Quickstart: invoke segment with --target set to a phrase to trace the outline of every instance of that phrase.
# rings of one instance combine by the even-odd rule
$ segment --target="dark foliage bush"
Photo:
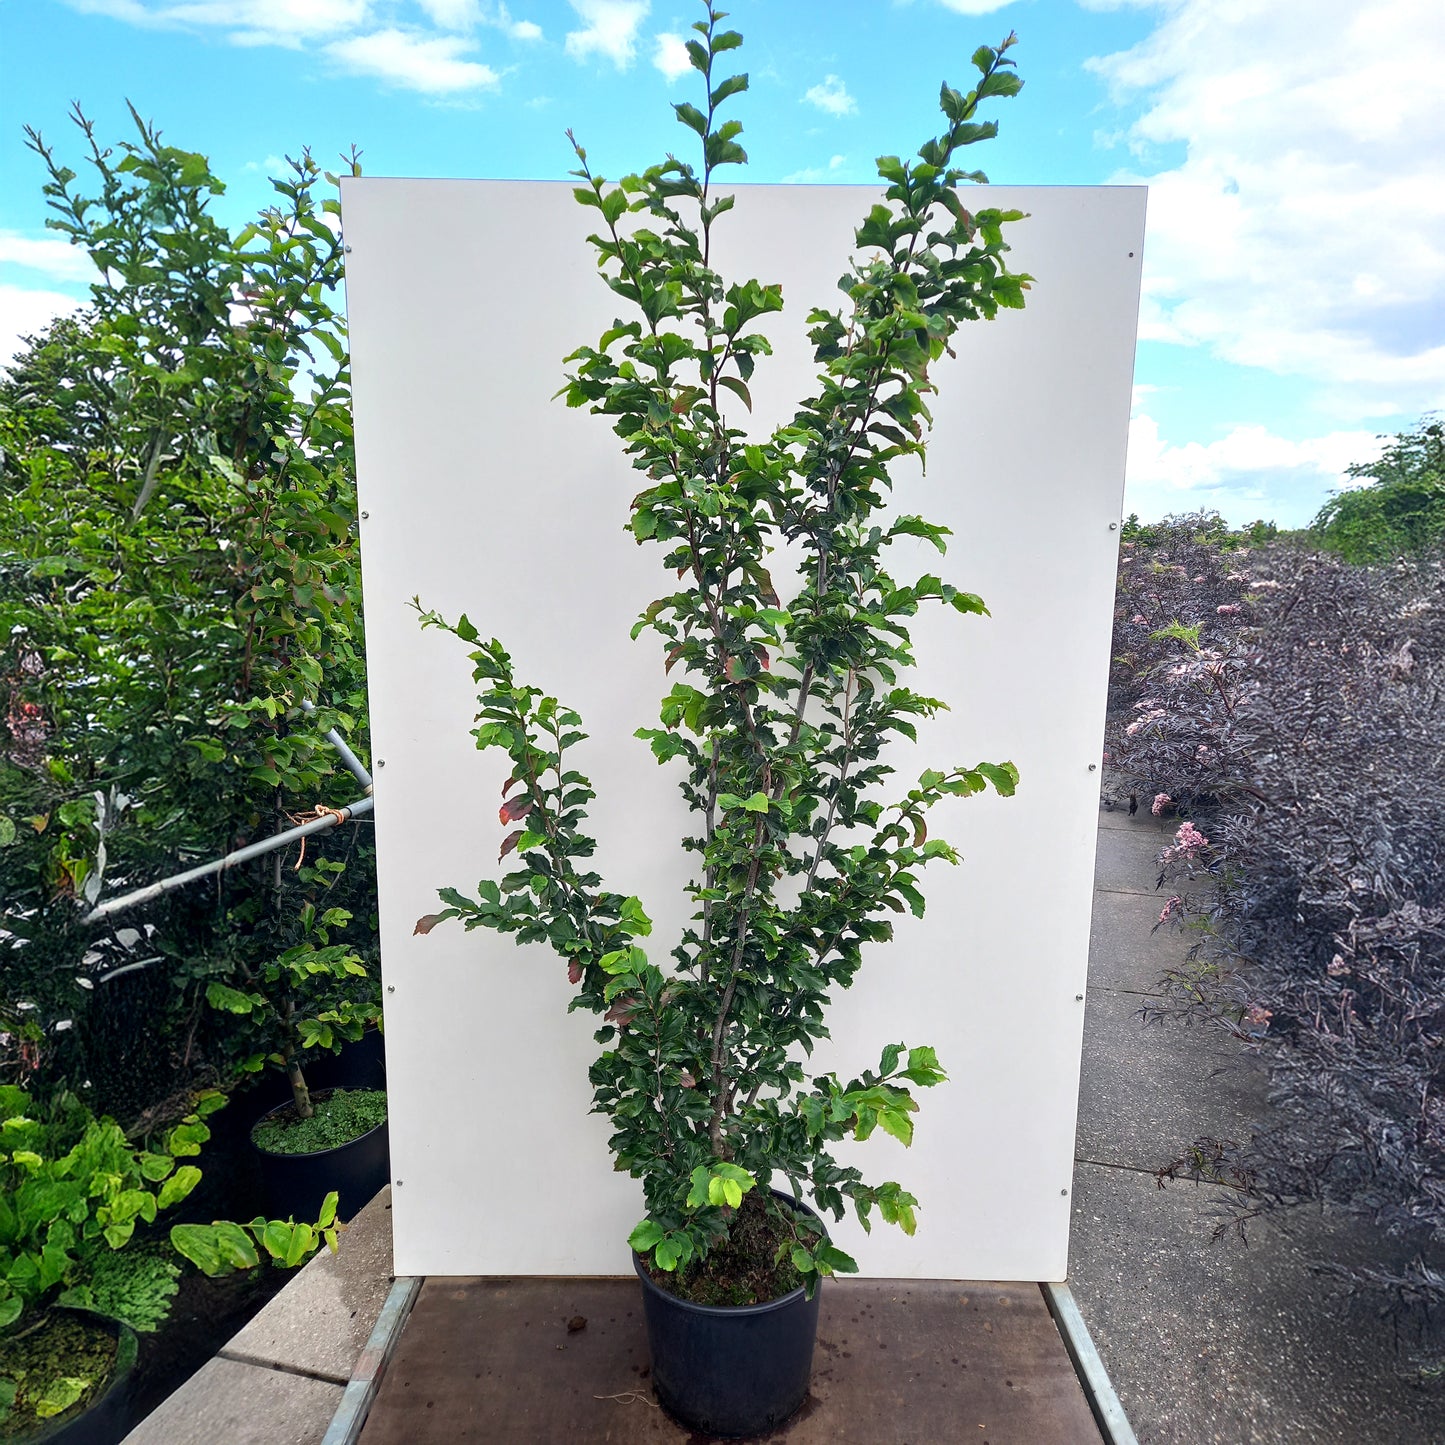
[[[1180,622],[1168,635],[1126,620],[1121,629],[1117,685],[1134,705],[1111,721],[1109,745],[1123,788],[1179,826],[1160,856],[1161,920],[1195,939],[1186,964],[1166,979],[1163,1012],[1222,1023],[1271,1063],[1273,1112],[1244,1152],[1204,1159],[1202,1175],[1236,1185],[1244,1212],[1323,1200],[1378,1223],[1390,1238],[1376,1268],[1342,1273],[1358,1286],[1388,1286],[1399,1300],[1445,1303],[1445,816],[1445,559],[1438,554],[1386,567],[1353,567],[1337,557],[1275,545],[1243,555],[1180,535],[1185,518],[1149,545],[1136,545],[1120,565],[1120,610]]]

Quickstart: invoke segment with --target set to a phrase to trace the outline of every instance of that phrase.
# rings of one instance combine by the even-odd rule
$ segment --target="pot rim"
[[[294,1160],[319,1158],[339,1152],[371,1138],[389,1126],[389,1117],[365,1132],[341,1143],[324,1149],[299,1152],[271,1150],[256,1142],[253,1136],[255,1128],[272,1116],[294,1106],[292,1101],[288,1100],[265,1111],[256,1118],[247,1134],[247,1143],[259,1154],[272,1158]],[[317,1092],[333,1092],[335,1090],[318,1090]]]
[[[751,1317],[779,1310],[805,1297],[807,1288],[806,1283],[779,1297],[749,1305],[711,1305],[688,1300],[663,1288],[652,1279],[645,1266],[642,1257],[634,1250],[632,1256],[635,1271],[646,1290],[650,1290],[670,1304],[701,1315],[717,1317]],[[770,1187],[769,1191],[774,1197],[807,1214],[815,1220],[825,1239],[830,1238],[825,1223],[817,1212],[809,1203],[786,1192]],[[823,1279],[821,1275],[817,1281],[820,1289]]]

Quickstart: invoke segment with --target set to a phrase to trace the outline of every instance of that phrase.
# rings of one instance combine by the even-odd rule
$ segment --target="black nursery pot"
[[[131,1393],[138,1352],[138,1337],[130,1327],[121,1323],[90,1316],[95,1323],[113,1330],[117,1338],[117,1353],[115,1370],[106,1388],[78,1413],[68,1412],[37,1425],[29,1431],[13,1438],[11,1445],[113,1445],[133,1422],[130,1416]]]
[[[633,1262],[643,1287],[644,1311],[652,1359],[651,1380],[659,1402],[681,1422],[704,1433],[720,1436],[745,1436],[778,1427],[800,1407],[809,1388],[819,1309],[819,1292],[810,1301],[801,1287],[778,1299],[751,1306],[708,1306],[685,1301],[655,1285],[636,1253]],[[773,1195],[792,1209],[808,1214],[819,1229],[824,1228],[813,1210],[774,1189]]]
[[[252,1139],[251,1146],[258,1155],[267,1217],[309,1222],[316,1220],[327,1192],[338,1191],[337,1218],[349,1219],[380,1191],[389,1178],[389,1124],[385,1121],[363,1135],[335,1148],[300,1154],[282,1154],[262,1148]],[[289,1101],[262,1115],[259,1123],[285,1112],[293,1106]]]

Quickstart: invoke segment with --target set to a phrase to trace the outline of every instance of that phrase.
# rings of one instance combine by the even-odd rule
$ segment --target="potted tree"
[[[944,797],[1016,788],[1011,762],[923,771],[915,786],[888,791],[884,743],[945,705],[899,682],[912,660],[907,620],[930,603],[981,614],[984,602],[931,574],[900,583],[888,573],[890,543],[916,537],[945,550],[945,528],[885,512],[891,462],[924,453],[931,371],[962,322],[1021,305],[1029,277],[1006,270],[1003,228],[1021,213],[967,208],[959,152],[997,130],[974,116],[981,101],[1018,92],[1006,41],[975,52],[973,90],[941,89],[944,128],[910,162],[886,155],[877,164],[887,190],[855,233],[860,255],[841,283],[848,307],[807,317],[820,383],[789,423],[756,443],[728,418],[750,407],[755,362],[771,349],[754,324],[783,306],[780,286],[724,279],[709,263],[712,229],[735,199],[714,189],[719,169],[746,161],[738,122],[718,115],[748,77],[717,75],[719,58],[742,42],[710,5],[687,47],[706,102],[673,107],[703,149],[700,168],[673,157],[613,187],[593,171],[576,140],[578,202],[600,213],[592,244],[609,287],[637,313],[571,355],[566,401],[610,417],[644,483],[625,524],[637,542],[659,545],[671,589],[647,608],[632,631],[658,634],[673,681],[656,727],[639,730],[660,763],[676,766],[697,825],[681,845],[695,860],[692,918],[663,967],[644,950],[651,923],[639,898],[607,890],[586,864],[594,843],[580,831],[593,789],[571,760],[584,735],[576,712],[515,677],[511,656],[466,619],[421,618],[469,643],[480,699],[476,746],[504,749],[513,761],[498,817],[507,831],[499,853],[521,865],[469,895],[443,888],[443,910],[417,921],[420,933],[451,917],[553,947],[577,992],[570,1005],[603,1015],[590,1075],[596,1109],[609,1117],[617,1167],[642,1180],[647,1213],[629,1237],[645,1298],[657,1398],[691,1426],[740,1435],[779,1423],[803,1400],[810,1372],[819,1277],[856,1269],[803,1199],[840,1219],[848,1203],[866,1228],[876,1216],[913,1233],[917,1200],[896,1182],[871,1183],[831,1155],[833,1142],[882,1130],[909,1144],[918,1089],[946,1078],[932,1047],[888,1043],[877,1068],[849,1081],[804,1073],[831,991],[851,984],[868,946],[890,939],[892,913],[923,913],[920,868],[958,855],[928,831],[927,812]],[[784,546],[798,580],[780,591],[771,572]]]
[[[386,1183],[389,1160],[385,1089],[337,1087],[313,1090],[306,1078],[303,1058],[336,1055],[382,1025],[382,1012],[375,976],[352,945],[332,939],[352,923],[349,909],[325,905],[324,890],[346,866],[321,858],[306,870],[323,906],[308,898],[297,913],[298,942],[250,970],[243,989],[213,979],[205,993],[212,1007],[244,1020],[250,1036],[241,1069],[254,1074],[270,1066],[285,1075],[290,1098],[261,1114],[250,1135],[259,1156],[267,1210],[281,1217],[313,1218],[328,1192],[337,1192],[341,1217],[348,1218]]]

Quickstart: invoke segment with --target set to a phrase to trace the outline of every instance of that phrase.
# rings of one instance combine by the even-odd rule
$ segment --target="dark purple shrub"
[[[1237,1164],[1250,1181],[1246,1211],[1320,1199],[1375,1221],[1393,1238],[1377,1267],[1346,1275],[1357,1285],[1385,1285],[1413,1303],[1445,1303],[1445,807],[1445,564],[1439,556],[1385,568],[1350,567],[1337,558],[1275,546],[1243,556],[1221,553],[1219,571],[1192,565],[1202,597],[1192,610],[1171,595],[1182,625],[1166,639],[1177,651],[1153,654],[1122,687],[1139,689],[1130,712],[1111,721],[1110,756],[1144,807],[1159,793],[1190,816],[1161,855],[1162,922],[1192,929],[1197,939],[1186,964],[1166,979],[1164,1012],[1213,1020],[1263,1052],[1271,1065],[1274,1109]],[[1159,575],[1151,549],[1136,548],[1137,557],[1121,570],[1121,598]],[[1220,599],[1223,587],[1236,587],[1237,612]]]

